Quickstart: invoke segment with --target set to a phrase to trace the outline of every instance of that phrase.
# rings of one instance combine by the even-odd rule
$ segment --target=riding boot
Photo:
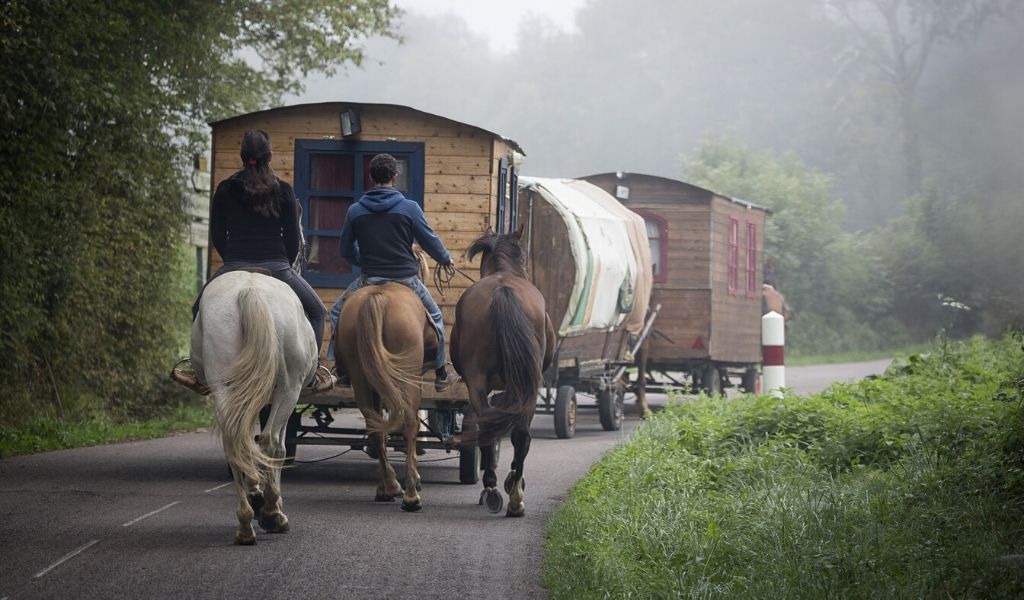
[[[319,365],[311,382],[302,390],[300,395],[305,396],[328,391],[334,388],[335,382],[335,378],[326,367]]]

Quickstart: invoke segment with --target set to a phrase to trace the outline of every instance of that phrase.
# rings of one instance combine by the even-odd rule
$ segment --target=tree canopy
[[[302,77],[316,71],[331,73],[341,65],[363,60],[361,40],[377,35],[391,35],[389,24],[398,11],[386,0],[329,1],[283,0],[175,1],[13,0],[0,5],[0,75],[5,83],[0,92],[0,177],[5,182],[0,195],[0,244],[3,250],[0,347],[10,370],[0,387],[4,401],[0,421],[17,420],[31,402],[51,398],[59,411],[72,399],[103,395],[125,411],[150,393],[187,336],[190,295],[178,246],[184,223],[182,208],[183,167],[206,142],[205,121],[278,103],[284,93],[301,91]]]

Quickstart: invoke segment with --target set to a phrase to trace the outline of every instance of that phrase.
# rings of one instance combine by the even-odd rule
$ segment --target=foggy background
[[[394,29],[405,41],[374,39],[366,41],[368,61],[328,79],[309,78],[305,92],[286,103],[346,100],[402,104],[485,128],[516,140],[526,149],[525,175],[570,177],[621,170],[686,179],[681,165],[708,137],[723,137],[754,149],[776,153],[794,152],[804,163],[834,177],[834,194],[846,207],[845,225],[852,230],[877,227],[899,213],[901,199],[929,184],[952,190],[1015,189],[1023,183],[1024,111],[1019,109],[1024,92],[1024,33],[1021,19],[996,16],[932,45],[915,93],[923,173],[917,182],[907,184],[897,84],[880,69],[872,46],[857,30],[882,26],[868,3],[854,1],[796,0],[765,2],[754,0],[605,0],[550,2],[535,0],[508,5],[452,0],[408,0],[396,3],[406,11]],[[903,32],[912,44],[919,25],[907,24]],[[851,24],[839,11],[845,5],[858,22]]]

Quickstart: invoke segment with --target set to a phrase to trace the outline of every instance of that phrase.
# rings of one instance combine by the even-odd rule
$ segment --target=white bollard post
[[[762,317],[763,384],[762,389],[765,393],[777,397],[782,397],[785,386],[784,349],[785,334],[784,325],[784,316],[772,311]]]

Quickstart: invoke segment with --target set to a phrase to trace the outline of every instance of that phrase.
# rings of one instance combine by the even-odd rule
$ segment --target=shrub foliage
[[[188,333],[190,295],[178,246],[184,223],[181,182],[187,157],[202,148],[207,137],[204,121],[265,106],[298,87],[298,75],[362,60],[358,37],[383,33],[396,13],[387,0],[328,1],[256,0],[154,2],[71,0],[13,0],[0,5],[0,181],[0,307],[0,347],[6,368],[0,382],[0,424],[27,422],[38,417],[80,417],[91,409],[131,414],[163,400],[159,385]]]
[[[617,598],[742,597],[746,598],[1019,597],[1024,590],[1024,409],[1024,349],[1019,336],[998,342],[976,341],[955,349],[946,344],[930,355],[915,355],[894,365],[883,377],[831,388],[811,397],[743,397],[729,401],[706,399],[671,406],[641,428],[630,442],[608,455],[574,490],[568,504],[552,519],[546,548],[545,581],[555,598]]]

